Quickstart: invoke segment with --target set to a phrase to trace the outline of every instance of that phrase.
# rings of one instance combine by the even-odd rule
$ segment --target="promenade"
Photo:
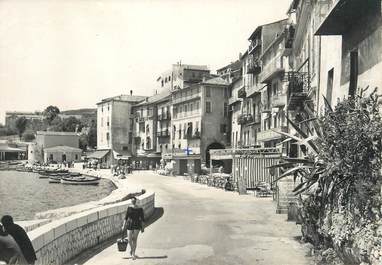
[[[221,265],[230,264],[298,265],[313,264],[311,258],[306,257],[308,250],[298,242],[297,238],[300,234],[299,227],[292,223],[286,222],[286,215],[275,215],[275,206],[270,198],[256,198],[250,195],[241,196],[232,192],[227,192],[187,181],[180,178],[161,176],[148,171],[141,171],[128,176],[125,181],[136,188],[142,187],[156,192],[156,221],[147,227],[144,233],[139,235],[137,254],[140,259],[132,260],[127,252],[122,253],[118,252],[116,244],[110,245],[86,261],[76,263],[89,265],[150,264],[217,264]]]

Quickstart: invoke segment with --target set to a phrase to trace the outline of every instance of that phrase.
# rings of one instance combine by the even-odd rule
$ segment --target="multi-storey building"
[[[243,87],[238,91],[239,95],[243,100],[241,108],[242,113],[238,120],[241,125],[241,145],[244,147],[254,147],[265,146],[259,139],[258,136],[261,130],[261,108],[262,104],[261,97],[261,92],[264,86],[264,84],[259,77],[263,69],[261,57],[264,52],[274,40],[283,30],[288,21],[286,19],[263,25],[257,27],[248,39],[250,43],[248,50],[242,57]]]
[[[261,91],[261,110],[262,114],[261,121],[261,132],[258,133],[257,138],[262,144],[263,147],[273,147],[280,146],[282,136],[274,131],[281,131],[286,132],[288,131],[286,118],[287,114],[287,97],[288,83],[291,67],[290,57],[294,33],[294,26],[291,24],[286,24],[284,28],[276,37],[272,42],[263,52],[260,58],[261,58],[263,68],[259,76],[259,81],[266,85]]]
[[[157,86],[156,93],[160,93],[164,91],[171,91],[175,89],[183,89],[183,88],[202,81],[202,79],[209,76],[210,71],[207,66],[203,65],[190,65],[178,63],[172,65],[171,69],[164,72],[157,78]]]
[[[131,155],[131,147],[133,139],[133,134],[134,118],[132,106],[145,99],[145,97],[132,95],[132,90],[129,95],[122,95],[104,99],[101,102],[97,103],[97,151],[89,156],[91,158],[98,159],[101,164],[105,167],[108,167],[117,160],[122,159],[128,159]]]
[[[199,83],[173,91],[172,96],[173,113],[172,120],[172,130],[171,134],[173,153],[172,158],[175,162],[175,172],[179,174],[190,173],[200,173],[201,165],[205,163],[208,168],[210,164],[209,150],[223,148],[227,145],[228,112],[228,82],[219,77],[212,77],[214,78],[206,79]]]
[[[154,168],[160,161],[162,152],[167,153],[171,150],[171,145],[169,139],[170,118],[169,111],[169,103],[171,96],[170,91],[165,91],[161,93],[147,98],[141,102],[133,106],[133,111],[135,114],[135,118],[134,139],[132,147],[134,156],[134,163],[136,167],[143,168]]]
[[[222,78],[229,82],[228,93],[229,98],[228,101],[228,112],[230,123],[229,121],[227,134],[232,137],[229,137],[229,141],[230,145],[235,148],[239,146],[240,144],[241,130],[241,126],[238,122],[239,115],[241,115],[241,105],[242,99],[238,97],[238,91],[243,85],[242,70],[242,55],[241,53],[238,60],[229,64],[217,70],[217,74]]]
[[[357,88],[365,88],[369,86],[368,93],[372,92],[376,86],[381,94],[382,80],[381,74],[382,70],[382,36],[381,0],[371,0],[367,1],[355,0],[344,1],[342,0],[332,0],[327,2],[328,10],[323,17],[321,15],[321,23],[317,25],[316,35],[320,38],[325,38],[342,37],[342,45],[336,49],[328,50],[326,58],[341,55],[339,65],[330,69],[322,69],[321,79],[327,77],[327,82],[323,81],[322,86],[326,87],[326,94],[328,98],[348,96],[355,96]],[[339,83],[336,87],[336,77]]]

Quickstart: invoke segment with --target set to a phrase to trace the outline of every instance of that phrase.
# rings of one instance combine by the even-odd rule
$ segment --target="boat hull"
[[[76,178],[62,178],[61,181],[62,184],[77,185],[98,185],[100,181],[100,178],[86,178],[82,179]]]

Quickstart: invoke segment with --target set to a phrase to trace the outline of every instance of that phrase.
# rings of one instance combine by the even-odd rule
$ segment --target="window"
[[[110,139],[110,135],[108,131],[106,134],[106,140],[109,141]]]
[[[122,149],[124,151],[128,151],[128,146],[123,146]]]
[[[225,124],[221,124],[220,127],[220,132],[222,133],[226,133],[227,127],[227,125]]]
[[[186,104],[184,107],[185,116],[187,116],[188,106]]]
[[[178,144],[178,148],[181,149],[181,144]]]
[[[109,117],[107,117],[107,127],[109,127],[110,126]]]
[[[193,105],[194,104],[190,103],[190,111],[191,115],[193,111]]]
[[[168,79],[168,81],[171,81],[171,76],[169,76]]]
[[[133,137],[132,132],[129,132],[128,139],[128,143],[131,144],[132,144],[132,139]]]
[[[103,105],[101,108],[101,112],[103,112]]]
[[[50,154],[49,156],[49,160],[52,161],[53,161],[53,154]]]
[[[130,130],[132,130],[134,125],[134,119],[130,119]]]
[[[78,160],[78,154],[75,154],[75,160]]]
[[[180,123],[179,128],[179,132],[178,130],[179,135],[179,139],[181,139],[182,133],[182,126]]]
[[[108,104],[107,108],[108,112],[110,110],[110,106]]]
[[[103,127],[103,117],[101,117],[101,127]]]
[[[350,73],[349,92],[348,95],[354,97],[357,87],[358,79],[358,50],[357,50],[350,52]]]
[[[224,113],[224,117],[227,117],[228,115],[228,104],[226,103],[224,103],[223,111]]]
[[[330,105],[332,104],[332,96],[333,84],[334,72],[334,68],[332,68],[329,72],[328,70],[327,85],[326,98]]]
[[[211,88],[210,87],[206,87],[206,97],[211,97]]]
[[[149,133],[150,132],[150,128],[148,124],[146,126],[146,133]]]
[[[199,107],[199,101],[197,101],[196,104],[196,110],[199,110],[200,105]]]
[[[211,102],[208,102],[207,100],[206,105],[206,113],[211,113]]]

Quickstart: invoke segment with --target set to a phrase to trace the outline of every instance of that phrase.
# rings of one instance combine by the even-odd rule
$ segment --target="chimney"
[[[132,96],[133,92],[134,91],[130,90],[130,96]]]

